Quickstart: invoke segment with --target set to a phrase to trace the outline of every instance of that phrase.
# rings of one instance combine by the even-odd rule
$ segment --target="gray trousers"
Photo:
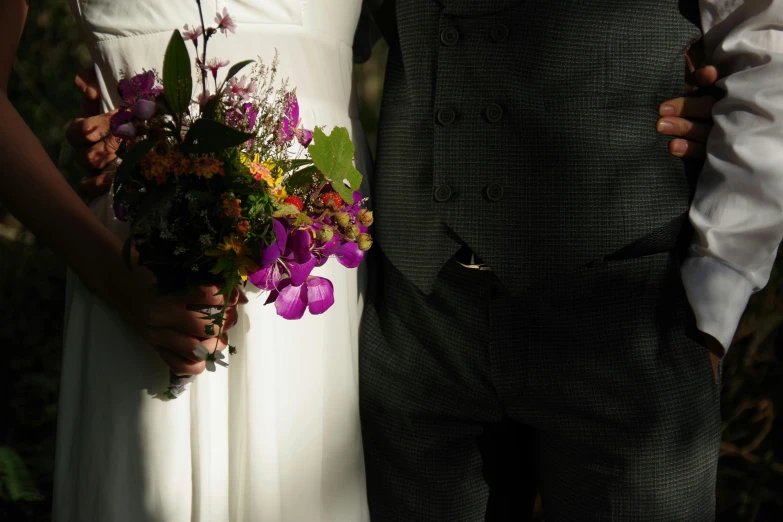
[[[575,269],[522,295],[508,297],[492,273],[466,269],[453,261],[443,268],[432,295],[424,295],[380,255],[374,261],[370,293],[362,325],[360,352],[360,402],[371,517],[374,522],[441,522],[516,521],[529,518],[536,486],[542,493],[546,522],[581,521],[714,521],[716,472],[721,428],[718,385],[714,379],[707,350],[694,340],[691,313],[680,282],[677,261],[666,253]]]

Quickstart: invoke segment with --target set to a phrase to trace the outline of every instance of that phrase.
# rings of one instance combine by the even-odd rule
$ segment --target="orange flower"
[[[222,162],[214,158],[205,157],[201,157],[194,160],[191,165],[191,172],[197,176],[209,179],[217,174],[224,175],[224,171],[222,168]]]
[[[232,195],[227,193],[222,195],[222,204],[225,215],[228,217],[237,219],[241,217],[241,200],[233,197]]]
[[[248,233],[250,224],[247,220],[242,220],[236,227],[237,231],[240,236],[244,236]]]

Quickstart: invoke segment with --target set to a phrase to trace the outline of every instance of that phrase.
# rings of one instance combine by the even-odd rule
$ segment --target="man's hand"
[[[702,157],[706,155],[706,142],[712,127],[712,107],[716,100],[711,95],[696,96],[698,89],[712,87],[718,79],[718,72],[715,67],[707,66],[693,72],[690,78],[690,90],[695,96],[681,97],[662,103],[659,109],[660,118],[656,125],[657,131],[661,134],[677,137],[669,143],[669,150],[672,155],[683,158]]]
[[[91,174],[82,180],[79,187],[79,191],[84,198],[92,199],[106,193],[110,188],[113,177],[113,172],[101,173],[103,169],[117,159],[116,153],[122,141],[110,135],[110,118],[117,110],[99,115],[101,95],[93,67],[79,71],[75,79],[75,85],[83,94],[83,100],[81,108],[81,117],[73,121],[66,132],[66,137],[76,152],[76,161]]]

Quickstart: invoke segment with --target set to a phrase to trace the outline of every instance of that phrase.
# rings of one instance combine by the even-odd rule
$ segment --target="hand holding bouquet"
[[[139,253],[139,262],[155,273],[161,291],[175,291],[191,285],[217,284],[225,296],[247,281],[270,293],[266,303],[274,303],[278,314],[285,319],[300,319],[306,311],[321,315],[335,302],[330,280],[310,274],[315,267],[324,265],[332,256],[345,267],[356,268],[373,242],[366,229],[372,224],[372,213],[364,207],[365,200],[357,190],[363,177],[353,166],[354,147],[345,128],[334,128],[328,135],[318,128],[311,131],[301,127],[297,95],[284,84],[275,88],[276,60],[270,66],[245,60],[228,68],[224,81],[218,82],[218,71],[229,63],[216,58],[207,61],[207,42],[218,32],[234,32],[237,26],[226,11],[217,14],[215,27],[201,27],[173,33],[165,54],[162,77],[152,70],[122,79],[118,88],[124,106],[112,119],[112,131],[129,145],[116,174],[113,190],[115,216],[131,225],[126,252],[133,246]],[[205,333],[221,337],[226,307],[205,315]],[[203,52],[194,62],[200,73],[201,92],[194,102],[192,70],[186,39]],[[218,351],[202,345],[193,353],[207,360],[209,369],[226,364]],[[181,380],[173,377],[167,395],[172,399],[182,391]],[[250,71],[238,79],[239,72]]]

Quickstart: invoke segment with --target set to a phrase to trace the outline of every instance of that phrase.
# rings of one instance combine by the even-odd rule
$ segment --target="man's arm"
[[[695,229],[695,236],[688,256],[681,268],[685,288],[700,330],[718,342],[710,341],[715,349],[728,349],[750,295],[766,285],[783,235],[783,0],[699,0],[708,61],[717,67],[721,78],[717,85],[726,91],[726,96],[714,105],[714,127],[707,142],[707,159],[698,183],[690,217]]]

